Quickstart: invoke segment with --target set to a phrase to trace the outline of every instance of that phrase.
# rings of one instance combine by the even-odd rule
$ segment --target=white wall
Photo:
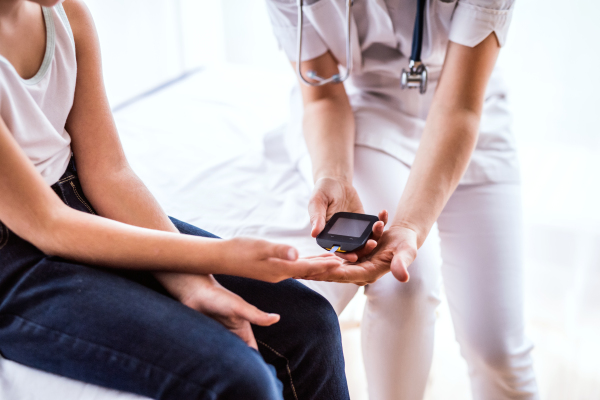
[[[225,58],[227,62],[257,66],[267,70],[286,71],[292,71],[288,61],[283,52],[279,50],[279,46],[273,34],[270,21],[267,14],[266,5],[266,0],[221,0],[224,18],[225,40]]]
[[[545,142],[551,141],[569,145],[580,145],[600,151],[600,138],[598,124],[598,94],[600,90],[600,46],[600,25],[597,20],[600,13],[600,3],[592,0],[572,0],[568,2],[556,0],[525,0],[517,2],[508,42],[501,56],[512,91],[511,100],[514,106],[515,130],[521,139]]]
[[[220,1],[202,0],[85,0],[94,18],[100,39],[102,51],[104,73],[109,99],[113,107],[200,66],[223,61],[225,53],[222,7]]]
[[[217,65],[226,62],[258,66],[278,70],[289,69],[287,61],[282,53],[278,51],[278,45],[272,34],[264,0],[86,0],[96,24],[102,48],[104,72],[108,95],[112,106],[117,106],[136,96],[201,66]]]
[[[173,1],[165,0],[87,0],[86,2],[92,13],[96,24],[101,43],[103,59],[103,66],[108,95],[112,105],[116,105],[157,84],[173,78],[181,74],[181,56],[182,50],[177,29],[178,15]]]
[[[188,70],[196,68],[201,65],[207,65],[224,62],[225,58],[225,36],[226,32],[224,27],[223,8],[220,0],[175,0],[179,5],[181,25],[181,33],[184,53],[183,58],[183,69]]]

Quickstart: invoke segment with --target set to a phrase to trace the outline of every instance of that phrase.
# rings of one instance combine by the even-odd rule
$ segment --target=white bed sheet
[[[204,70],[116,112],[115,116],[123,144],[131,165],[157,198],[168,214],[226,238],[241,235],[256,236],[296,245],[304,256],[322,251],[309,236],[310,228],[306,207],[310,191],[309,186],[287,157],[282,138],[289,115],[289,95],[294,82],[293,74],[274,73],[237,66],[227,65]],[[0,358],[0,400],[134,400],[142,397],[114,391],[46,373]]]

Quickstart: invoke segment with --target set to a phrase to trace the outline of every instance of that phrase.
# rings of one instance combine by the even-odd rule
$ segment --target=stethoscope
[[[425,5],[426,0],[418,0],[417,10],[414,28],[411,53],[408,70],[403,68],[401,76],[401,89],[418,88],[421,94],[425,94],[427,87],[427,69],[421,60],[421,54],[423,38],[423,32]],[[328,78],[324,78],[320,76],[313,70],[306,72],[310,81],[305,78],[301,70],[303,19],[303,10],[304,0],[298,0],[298,16],[297,39],[298,61],[296,67],[298,75],[303,83],[310,86],[320,86],[331,83],[340,83],[348,79],[352,71],[351,21],[351,10],[354,0],[347,0],[346,7],[346,66],[344,75],[335,74]]]

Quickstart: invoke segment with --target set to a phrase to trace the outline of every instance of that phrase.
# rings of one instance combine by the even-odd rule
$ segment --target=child
[[[214,235],[180,221],[169,219],[126,162],[103,87],[99,47],[92,19],[81,0],[47,0],[0,0],[0,351],[4,357],[29,366],[90,383],[160,399],[348,399],[337,315],[324,298],[290,278],[317,275],[341,265],[336,256],[298,259],[297,251],[290,246],[243,238],[218,241]]]

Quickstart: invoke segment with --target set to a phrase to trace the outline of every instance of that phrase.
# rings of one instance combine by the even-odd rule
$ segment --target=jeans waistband
[[[78,178],[76,166],[75,161],[73,156],[72,155],[65,171],[59,180],[54,184],[50,187],[56,191],[60,183],[70,179],[68,178]]]
[[[96,213],[88,199],[86,197],[78,177],[76,165],[74,158],[72,156],[64,173],[61,177],[52,187],[54,191],[65,204],[72,208],[86,213],[95,214]]]

